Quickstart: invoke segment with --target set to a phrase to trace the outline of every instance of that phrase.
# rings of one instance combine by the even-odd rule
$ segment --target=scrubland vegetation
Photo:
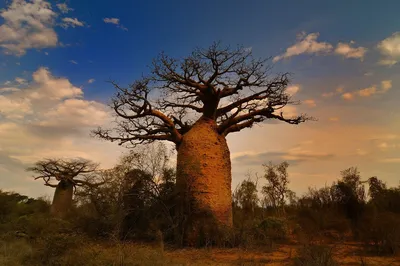
[[[76,186],[73,203],[64,219],[50,213],[50,201],[42,198],[34,199],[17,193],[0,191],[0,265],[400,265],[400,187],[389,188],[377,177],[366,178],[359,175],[357,168],[350,168],[341,172],[336,182],[323,188],[310,188],[306,194],[297,196],[290,190],[289,165],[285,162],[275,165],[271,163],[264,165],[264,173],[247,177],[237,187],[232,194],[233,204],[234,228],[220,228],[212,219],[200,233],[195,246],[189,249],[182,246],[182,239],[184,219],[177,214],[176,209],[178,198],[175,187],[175,171],[168,162],[169,154],[164,146],[158,146],[143,153],[131,153],[122,157],[113,169],[98,172],[96,176],[104,181],[99,186]]]

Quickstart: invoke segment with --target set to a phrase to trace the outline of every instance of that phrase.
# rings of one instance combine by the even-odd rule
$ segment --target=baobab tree
[[[34,178],[36,180],[41,179],[44,181],[44,185],[51,187],[56,188],[50,210],[52,215],[61,218],[65,218],[72,204],[73,193],[76,186],[97,186],[103,183],[101,182],[94,183],[97,175],[95,174],[99,164],[97,164],[85,159],[72,159],[68,160],[58,159],[44,159],[35,163],[34,166],[26,169],[37,174]]]
[[[94,136],[130,147],[159,140],[172,142],[176,145],[177,155],[177,186],[183,198],[183,213],[186,218],[186,240],[197,235],[199,225],[210,220],[203,218],[205,213],[211,214],[219,224],[232,227],[231,172],[230,154],[226,140],[226,136],[270,119],[274,119],[291,124],[298,124],[311,118],[303,114],[293,117],[287,117],[284,113],[284,106],[300,103],[293,100],[286,90],[289,84],[289,73],[270,75],[271,68],[266,64],[268,59],[259,59],[253,58],[251,49],[222,47],[218,42],[205,49],[197,48],[188,56],[182,59],[174,59],[162,53],[152,62],[150,74],[135,81],[127,87],[123,87],[111,80],[117,91],[111,102],[116,117],[114,129],[99,128],[93,131]]]

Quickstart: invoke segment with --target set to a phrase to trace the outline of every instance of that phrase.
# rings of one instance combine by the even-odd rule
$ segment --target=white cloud
[[[307,35],[306,36],[304,32],[299,38],[298,42],[292,46],[286,49],[286,51],[284,54],[277,56],[273,58],[273,62],[276,62],[282,59],[303,54],[314,54],[329,53],[333,48],[331,44],[324,42],[318,42],[317,39],[319,35],[319,33],[312,33]]]
[[[40,122],[39,125],[44,126],[49,126],[68,127],[72,126],[79,127],[94,127],[99,125],[110,119],[109,113],[106,111],[108,110],[105,105],[94,101],[89,101],[81,99],[67,99],[50,110],[43,113],[43,121]]]
[[[63,13],[68,13],[69,11],[73,11],[73,9],[68,7],[66,3],[58,3],[60,4],[56,4],[57,8]]]
[[[53,28],[55,19],[57,15],[51,8],[51,4],[43,0],[34,0],[30,2],[26,2],[25,0],[13,0],[7,9],[0,10],[0,16],[4,19],[4,23],[0,27],[0,45],[7,54],[14,54],[20,56],[25,54],[27,49],[38,49],[57,46],[58,42],[58,38],[56,33]]]
[[[127,31],[128,29],[121,24],[120,23],[120,19],[118,18],[104,18],[103,21],[108,24],[113,24],[118,26],[116,27],[123,29],[121,30]]]
[[[121,21],[117,18],[105,18],[102,20],[106,23],[112,24],[119,25],[119,21]]]
[[[69,60],[68,62],[72,63],[73,64],[78,64],[78,62],[74,60]]]
[[[73,18],[67,17],[62,19],[62,23],[61,26],[66,29],[66,28],[73,27],[71,28],[79,27],[83,27],[84,25],[84,23],[80,21],[76,18]]]
[[[65,78],[57,78],[53,76],[47,68],[42,67],[37,70],[32,76],[34,81],[36,84],[32,85],[37,89],[32,89],[29,93],[29,97],[36,99],[41,99],[46,98],[58,100],[67,98],[82,97],[83,93],[82,89],[75,86],[71,84],[69,80]]]
[[[20,119],[24,117],[25,115],[33,113],[32,112],[30,100],[26,99],[13,99],[3,95],[0,95],[0,115],[9,119]]]
[[[6,81],[5,80],[4,85],[8,85],[11,84],[11,81]]]
[[[19,84],[25,84],[27,81],[25,79],[18,77],[14,79],[16,80],[15,81]]]
[[[91,78],[93,79],[89,79],[88,82],[90,84],[94,83],[95,81],[95,79]]]
[[[391,66],[399,62],[400,58],[400,32],[395,32],[389,37],[381,41],[377,46],[377,47],[380,52],[385,58],[379,61],[379,64],[384,65]]]
[[[338,43],[336,48],[335,51],[336,54],[342,55],[346,58],[356,58],[361,60],[362,61],[366,52],[367,52],[367,49],[363,47],[359,47],[355,48],[351,47],[350,44],[344,43]]]
[[[37,160],[45,158],[78,157],[86,158],[101,163],[101,167],[111,167],[115,162],[123,149],[113,143],[99,141],[90,137],[90,130],[98,126],[109,127],[113,117],[108,107],[101,103],[84,99],[82,90],[74,85],[66,78],[57,78],[52,75],[49,69],[40,68],[32,74],[32,81],[23,88],[15,90],[0,87],[0,91],[6,89],[9,93],[0,95],[0,162],[7,162],[0,170],[0,184],[2,188],[17,187],[18,182],[22,183],[22,187],[29,188],[29,195],[39,196],[43,191],[43,186],[38,182],[27,184],[27,179],[31,180],[30,173],[26,173],[23,169]]]

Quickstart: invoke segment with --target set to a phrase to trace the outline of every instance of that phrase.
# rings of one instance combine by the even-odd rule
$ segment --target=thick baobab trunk
[[[233,227],[232,214],[231,181],[231,167],[230,154],[225,137],[218,134],[215,121],[203,117],[197,121],[191,129],[184,135],[181,143],[178,148],[177,163],[177,186],[182,197],[181,202],[183,208],[180,213],[184,215],[183,229],[184,227],[183,242],[187,245],[194,245],[198,242],[199,234],[207,233],[208,229],[215,230],[220,226],[225,227]]]
[[[66,180],[61,180],[58,184],[56,188],[53,200],[50,211],[53,216],[60,218],[65,218],[67,215],[72,205],[73,189],[73,184],[70,182]]]

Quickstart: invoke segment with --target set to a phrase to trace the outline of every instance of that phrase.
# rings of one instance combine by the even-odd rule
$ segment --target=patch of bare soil
[[[166,250],[164,254],[169,260],[182,265],[293,265],[293,260],[296,256],[296,249],[301,246],[291,245],[278,245],[273,251],[265,250],[261,248],[253,250],[236,249],[192,249],[170,250]],[[362,255],[362,248],[361,244],[355,243],[345,243],[338,245],[332,246],[335,259],[339,262],[339,265],[359,265],[400,266],[400,256],[396,257],[381,257],[369,255]]]

